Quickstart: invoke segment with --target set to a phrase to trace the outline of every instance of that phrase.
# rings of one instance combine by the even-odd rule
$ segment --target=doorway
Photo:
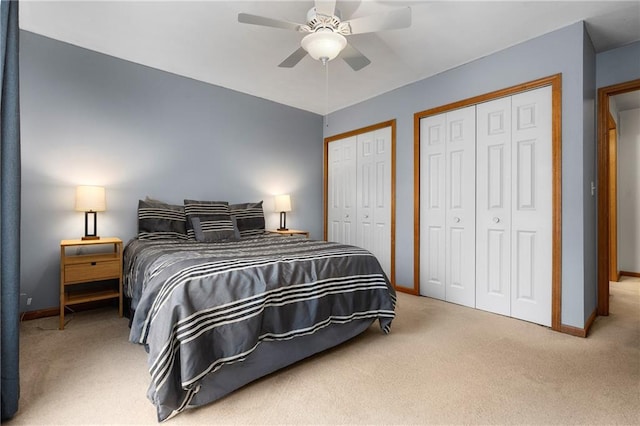
[[[614,124],[610,109],[610,97],[640,90],[640,79],[605,87],[598,89],[598,139],[597,144],[598,164],[598,200],[597,204],[598,216],[597,232],[598,236],[598,299],[597,314],[605,316],[609,315],[609,281],[618,279],[617,252],[617,200],[614,192],[617,185],[617,163],[616,158],[617,146],[616,142],[618,129]]]

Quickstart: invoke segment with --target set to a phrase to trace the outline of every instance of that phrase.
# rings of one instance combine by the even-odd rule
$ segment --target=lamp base
[[[85,211],[85,234],[82,238],[82,240],[98,240],[101,238],[97,234],[97,212],[93,211]],[[93,220],[93,227],[90,227],[90,221],[89,216],[92,216]]]
[[[288,231],[288,229],[286,226],[286,212],[280,212],[280,226],[278,229],[278,231]]]

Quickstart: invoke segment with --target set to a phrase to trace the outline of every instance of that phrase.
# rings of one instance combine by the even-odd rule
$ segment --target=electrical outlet
[[[26,305],[29,306],[31,305],[32,299],[30,296],[28,299],[27,297]]]

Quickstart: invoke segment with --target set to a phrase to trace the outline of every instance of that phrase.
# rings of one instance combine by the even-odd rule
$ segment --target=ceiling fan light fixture
[[[322,62],[333,60],[346,46],[347,42],[344,36],[335,32],[328,30],[317,31],[306,36],[301,40],[301,45],[313,59],[324,61]]]

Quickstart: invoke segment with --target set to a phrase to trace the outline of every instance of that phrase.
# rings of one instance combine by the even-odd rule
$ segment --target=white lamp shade
[[[279,195],[275,197],[275,211],[282,212],[287,212],[291,211],[291,206],[290,195],[286,194],[288,195]]]
[[[105,188],[98,186],[78,186],[76,189],[76,198],[75,211],[106,211],[106,203]]]
[[[325,59],[329,61],[335,58],[345,47],[347,43],[346,38],[340,34],[330,31],[317,31],[304,37],[301,42],[301,46],[307,51],[310,56],[316,60]]]

